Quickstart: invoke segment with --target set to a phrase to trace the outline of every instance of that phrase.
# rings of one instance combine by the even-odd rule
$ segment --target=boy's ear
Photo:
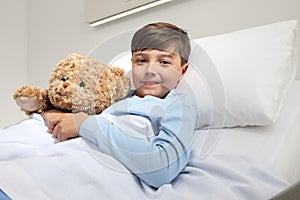
[[[189,65],[187,64],[189,63],[187,63],[183,65],[182,68],[182,75],[184,75],[185,74],[187,70]]]

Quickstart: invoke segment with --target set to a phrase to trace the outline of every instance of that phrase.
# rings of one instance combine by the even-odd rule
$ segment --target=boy
[[[149,185],[157,188],[166,183],[170,183],[182,170],[188,162],[190,153],[189,149],[192,143],[194,130],[197,116],[194,106],[188,96],[176,90],[177,85],[184,75],[188,67],[188,59],[190,52],[190,42],[187,33],[181,29],[171,24],[165,23],[155,23],[146,25],[135,33],[132,39],[131,45],[132,57],[132,76],[134,85],[136,90],[132,97],[122,100],[114,104],[99,115],[93,116],[89,116],[84,113],[68,113],[46,112],[43,117],[48,124],[49,131],[60,141],[64,141],[79,136],[83,137],[98,146],[100,151],[113,157],[125,166],[138,177]],[[116,122],[104,116],[113,116],[116,118],[124,118],[132,119],[131,116],[138,116],[151,122],[151,129],[154,135],[150,138],[143,138],[134,136]]]

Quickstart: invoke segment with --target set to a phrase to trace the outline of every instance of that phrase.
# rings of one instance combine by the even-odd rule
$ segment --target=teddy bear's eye
[[[68,79],[66,77],[62,77],[61,80],[62,81],[64,82]]]
[[[84,88],[86,85],[82,80],[79,85],[79,86]]]

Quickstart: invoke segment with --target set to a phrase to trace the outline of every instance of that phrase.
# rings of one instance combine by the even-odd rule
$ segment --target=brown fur
[[[54,108],[69,112],[78,112],[82,111],[91,114],[98,114],[118,100],[124,98],[127,94],[130,88],[130,82],[129,77],[125,74],[124,70],[118,67],[107,66],[94,59],[73,53],[63,60],[59,62],[52,72],[49,82],[48,90],[37,86],[24,86],[18,89],[13,96],[16,102],[27,115],[34,113],[41,113]]]

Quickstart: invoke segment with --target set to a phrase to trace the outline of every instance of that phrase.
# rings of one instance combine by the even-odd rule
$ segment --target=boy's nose
[[[155,64],[148,64],[145,70],[146,75],[155,75],[157,72],[157,65]]]

